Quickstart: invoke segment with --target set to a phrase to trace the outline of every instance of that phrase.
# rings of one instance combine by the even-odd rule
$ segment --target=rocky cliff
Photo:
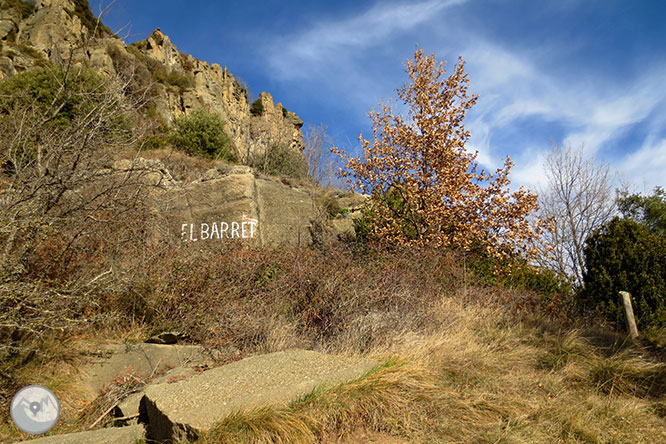
[[[150,84],[150,110],[168,125],[175,118],[194,109],[202,108],[219,113],[226,123],[225,129],[240,161],[246,163],[259,159],[275,147],[299,151],[303,150],[302,120],[279,103],[275,104],[270,94],[263,92],[252,106],[248,103],[247,87],[225,68],[216,63],[210,64],[180,52],[167,36],[157,29],[145,40],[128,46],[92,15],[87,0],[38,0],[31,2],[16,0],[1,0],[0,5],[0,79],[51,61],[56,63],[72,55],[74,62],[91,66],[108,75],[131,73],[133,82],[143,85]]]
[[[128,45],[97,20],[90,10],[86,0],[36,0],[34,4],[19,0],[0,0],[0,79],[40,66],[55,65],[71,60],[75,64],[93,67],[107,77],[117,76],[128,83],[124,93],[129,99],[133,94],[149,97],[143,104],[145,118],[161,121],[166,127],[177,117],[201,108],[218,113],[225,122],[225,129],[240,165],[228,165],[222,162],[196,180],[174,179],[161,162],[139,158],[118,160],[113,168],[125,172],[138,171],[146,183],[162,189],[157,206],[167,223],[164,227],[170,236],[189,242],[247,239],[259,245],[304,245],[323,242],[330,233],[335,238],[346,239],[354,237],[354,222],[364,201],[362,197],[328,191],[317,197],[311,185],[305,187],[289,186],[265,176],[267,160],[291,151],[303,159],[302,120],[279,103],[275,104],[270,94],[262,92],[253,104],[248,103],[247,88],[224,67],[202,61],[183,53],[158,28],[145,40]]]

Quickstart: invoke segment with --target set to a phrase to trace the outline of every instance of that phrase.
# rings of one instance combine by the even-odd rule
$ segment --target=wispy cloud
[[[426,47],[440,48],[438,58],[453,61],[460,54],[466,60],[471,79],[470,91],[482,96],[466,120],[466,126],[473,134],[469,149],[479,152],[477,159],[485,168],[493,169],[503,165],[502,159],[510,154],[516,164],[513,175],[516,184],[542,185],[545,177],[542,166],[544,156],[552,142],[585,147],[586,151],[610,162],[626,175],[641,175],[650,183],[657,183],[666,168],[666,144],[663,137],[666,109],[666,90],[662,87],[666,74],[666,63],[648,65],[634,76],[623,79],[611,72],[603,76],[572,56],[568,44],[558,41],[535,48],[526,40],[502,40],[487,34],[484,29],[455,15],[475,2],[464,0],[427,0],[416,3],[379,2],[359,14],[335,19],[322,19],[266,47],[268,63],[279,80],[307,84],[328,93],[327,100],[338,100],[347,113],[364,115],[381,95],[389,94],[406,79],[383,74],[389,63],[395,64],[394,44],[417,43],[416,35],[423,36],[422,29],[428,29]],[[618,156],[616,141],[637,128],[644,139],[635,141],[635,146],[621,147],[624,156]],[[570,71],[551,69],[557,63],[569,63]]]
[[[643,146],[635,152],[631,153],[620,160],[622,166],[621,170],[626,181],[638,188],[637,191],[642,192],[651,192],[656,185],[665,186],[664,178],[666,170],[666,137],[653,144],[647,144]]]
[[[472,73],[473,83],[478,86],[482,95],[491,99],[479,101],[480,110],[468,124],[473,132],[480,131],[480,137],[474,136],[471,144],[480,151],[479,160],[495,167],[506,154],[495,151],[493,136],[510,130],[527,133],[515,137],[514,143],[517,150],[511,156],[518,162],[514,177],[522,184],[535,185],[543,182],[544,175],[541,165],[544,151],[549,148],[552,135],[542,134],[541,149],[534,146],[534,136],[524,124],[525,119],[530,118],[559,129],[564,133],[564,138],[552,142],[577,147],[582,145],[591,154],[603,150],[636,125],[654,126],[653,131],[661,129],[658,125],[651,125],[651,120],[659,117],[661,113],[654,113],[666,102],[666,91],[661,86],[666,75],[666,65],[654,66],[635,78],[595,85],[584,79],[559,78],[540,68],[538,60],[517,50],[511,51],[495,43],[486,42],[482,37],[473,38],[470,33],[469,46],[464,53]],[[631,171],[633,163],[641,163],[649,154],[659,159],[666,156],[666,145],[653,144],[643,148],[629,159],[615,160],[615,166],[621,171]],[[650,166],[657,173],[647,173],[646,180],[653,183],[662,172]]]
[[[429,21],[446,8],[465,3],[468,0],[430,0],[416,3],[379,2],[361,14],[337,20],[321,20],[305,30],[284,40],[275,42],[270,53],[269,60],[277,75],[284,79],[302,78],[311,75],[312,71],[320,71],[327,66],[337,63],[344,58],[359,55],[359,51],[375,46],[386,44],[388,40],[393,39],[425,22]]]

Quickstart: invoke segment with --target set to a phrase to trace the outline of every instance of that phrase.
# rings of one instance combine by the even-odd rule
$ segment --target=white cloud
[[[337,64],[349,58],[367,48],[385,43],[399,33],[410,30],[423,23],[434,19],[438,13],[450,7],[464,3],[468,0],[429,0],[417,3],[379,2],[369,9],[359,15],[337,20],[324,20],[314,24],[310,29],[276,42],[269,52],[269,62],[279,76],[284,79],[305,78],[316,72],[321,72],[325,67]]]
[[[576,81],[556,77],[539,68],[534,56],[524,55],[517,51],[509,51],[498,44],[485,41],[482,36],[474,37],[469,33],[469,48],[465,51],[473,85],[477,86],[481,97],[490,96],[491,100],[480,100],[478,106],[482,108],[467,125],[473,132],[472,142],[482,153],[478,158],[489,166],[494,166],[506,153],[494,152],[492,134],[500,134],[504,131],[526,130],[520,119],[529,118],[541,123],[556,125],[564,130],[564,138],[553,142],[576,147],[583,145],[588,153],[593,154],[637,124],[647,125],[652,132],[664,128],[650,121],[660,119],[659,107],[666,101],[666,91],[661,86],[666,75],[666,65],[654,67],[636,78],[626,80],[621,84],[598,84],[592,85],[584,80]],[[526,184],[543,182],[542,168],[539,163],[543,158],[543,153],[551,147],[550,136],[543,134],[544,139],[539,149],[534,146],[534,134],[525,133],[523,137],[517,136],[515,147],[520,152],[511,154],[516,164],[513,176],[518,182]],[[643,164],[644,172],[652,181],[666,169],[648,164]],[[640,150],[659,155],[659,150],[653,147]],[[529,143],[532,148],[520,150],[520,143]],[[480,138],[474,134],[474,129],[481,129]],[[643,159],[640,155],[634,159]]]
[[[632,184],[638,186],[643,189],[650,191],[656,186],[666,186],[666,137],[653,144],[647,144],[643,146],[637,151],[629,154],[618,162],[617,167],[624,177]]]
[[[414,38],[423,29],[430,27],[425,47],[447,48],[437,52],[439,58],[453,61],[460,53],[467,62],[466,70],[470,73],[470,92],[480,94],[479,102],[468,115],[465,125],[472,133],[469,150],[479,152],[477,160],[484,168],[495,169],[503,164],[502,159],[510,154],[516,165],[512,175],[515,182],[526,185],[543,184],[545,177],[542,166],[544,154],[551,147],[551,139],[560,136],[553,142],[585,147],[590,154],[598,153],[599,160],[604,160],[605,149],[637,125],[647,131],[645,138],[635,143],[643,148],[626,158],[625,170],[652,183],[666,170],[664,163],[648,162],[651,156],[657,160],[663,158],[663,138],[655,142],[665,123],[666,91],[662,86],[666,73],[666,64],[648,66],[636,77],[620,79],[613,73],[601,77],[593,76],[584,64],[571,66],[570,75],[564,77],[548,68],[554,63],[572,63],[561,55],[566,49],[541,45],[538,50],[531,49],[526,39],[525,48],[485,35],[484,30],[466,21],[458,20],[452,7],[465,4],[467,0],[427,0],[416,3],[379,2],[357,15],[336,20],[324,19],[271,44],[266,50],[268,60],[278,79],[313,84],[320,95],[325,89],[329,100],[336,100],[351,113],[363,116],[383,96],[389,94],[406,79],[383,74],[394,69],[393,46]],[[497,143],[499,139],[512,145],[499,149]],[[546,133],[550,127],[554,134]],[[636,149],[628,145],[625,150]]]

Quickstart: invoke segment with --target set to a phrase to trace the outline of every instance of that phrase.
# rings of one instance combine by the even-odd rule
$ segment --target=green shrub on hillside
[[[296,178],[298,179],[307,177],[308,173],[308,165],[304,155],[296,148],[291,147],[285,144],[271,144],[263,154],[250,159],[248,164],[263,174],[282,177]]]
[[[633,220],[616,218],[588,238],[585,249],[585,254],[587,270],[584,276],[583,300],[586,305],[595,307],[609,318],[621,324],[623,320],[622,307],[618,291],[628,291],[632,296],[633,307],[639,327],[654,326],[666,326],[666,240],[650,231],[648,227]]]
[[[74,116],[88,111],[95,107],[105,94],[104,78],[92,69],[71,70],[67,78],[72,90],[80,91],[80,94],[61,94],[64,72],[45,68],[38,68],[24,72],[0,82],[0,116],[9,115],[16,109],[26,106],[34,107],[41,110],[52,109],[57,109],[57,113],[46,122],[50,126],[58,127],[69,124]]]
[[[188,114],[175,119],[172,135],[172,142],[178,148],[190,154],[195,154],[207,157],[223,159],[229,161],[236,161],[236,157],[231,146],[230,140],[224,131],[224,123],[219,114],[202,110],[196,110]]]
[[[264,107],[261,98],[257,98],[252,104],[250,110],[251,114],[255,116],[259,116],[263,115],[264,111]]]
[[[503,288],[512,288],[530,290],[539,293],[544,304],[549,304],[559,295],[565,295],[571,293],[571,287],[565,278],[548,269],[531,266],[523,259],[514,259],[508,258],[501,260],[478,253],[468,256],[468,261],[466,265],[472,271],[475,281],[481,284]]]

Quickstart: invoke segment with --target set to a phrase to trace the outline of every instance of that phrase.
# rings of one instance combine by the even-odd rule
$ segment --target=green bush
[[[257,116],[263,115],[263,114],[265,110],[261,98],[256,99],[251,106],[250,111],[252,115]]]
[[[615,218],[588,238],[585,249],[585,255],[587,271],[584,275],[584,288],[581,296],[584,304],[595,307],[608,318],[619,323],[623,322],[622,306],[618,295],[618,291],[628,291],[632,296],[633,307],[639,326],[643,327],[654,326],[666,326],[666,242],[664,238],[652,233],[647,226],[632,220]]]
[[[249,165],[256,169],[261,173],[274,176],[294,178],[298,179],[307,177],[309,168],[305,157],[302,152],[285,144],[272,144],[261,156],[257,156],[249,160]]]
[[[195,154],[207,157],[223,159],[229,161],[237,161],[233,151],[228,137],[224,131],[224,123],[219,114],[202,110],[196,110],[188,114],[175,119],[171,138],[174,145],[178,148],[190,154]]]
[[[175,71],[173,71],[166,76],[165,83],[176,88],[180,94],[183,94],[186,90],[194,86],[194,81],[193,76],[189,73],[182,73]]]
[[[523,259],[513,259],[509,258],[502,260],[478,253],[470,255],[468,265],[474,276],[476,281],[485,285],[503,288],[514,288],[534,291],[540,294],[543,303],[547,305],[554,300],[557,295],[563,295],[571,293],[571,287],[567,280],[548,269],[531,266]]]
[[[63,71],[44,68],[38,68],[23,72],[0,82],[0,116],[12,114],[13,110],[27,106],[42,110],[57,109],[57,113],[48,124],[54,127],[59,127],[69,124],[74,116],[85,113],[97,105],[105,93],[103,77],[91,69],[71,70],[68,75],[67,80],[70,84],[70,90],[77,92],[72,94],[61,94],[64,75]]]

